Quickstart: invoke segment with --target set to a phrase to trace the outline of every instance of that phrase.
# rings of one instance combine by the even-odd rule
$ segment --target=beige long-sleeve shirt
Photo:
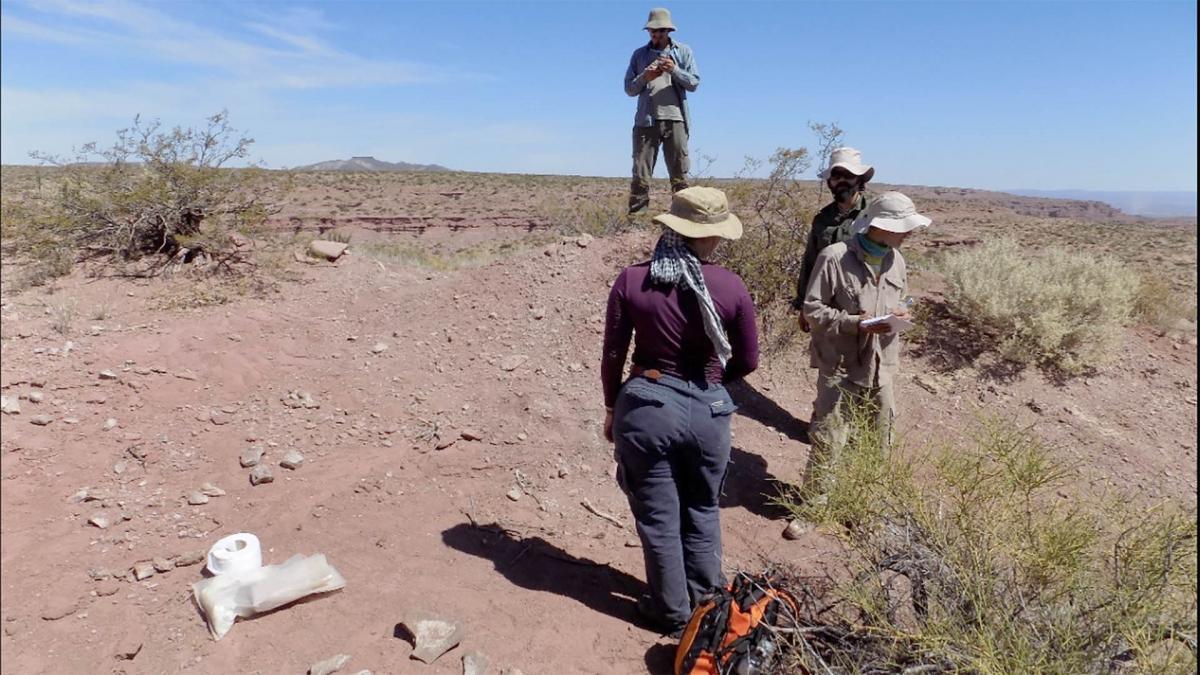
[[[906,290],[906,263],[898,250],[892,249],[883,257],[880,274],[876,275],[865,262],[865,254],[855,236],[848,241],[829,245],[818,254],[803,302],[803,312],[812,328],[811,365],[823,373],[844,372],[850,381],[866,388],[890,383],[899,365],[899,334],[867,334],[859,332],[859,319],[886,315],[899,307]]]

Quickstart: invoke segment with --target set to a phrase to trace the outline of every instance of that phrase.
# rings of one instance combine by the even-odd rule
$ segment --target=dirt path
[[[478,269],[431,273],[353,254],[334,266],[312,268],[276,296],[179,314],[153,310],[154,285],[74,281],[50,298],[32,292],[5,300],[2,393],[42,396],[19,401],[20,415],[5,415],[2,454],[3,671],[18,673],[297,673],[338,652],[354,657],[342,672],[461,673],[461,653],[481,650],[494,665],[533,673],[631,673],[667,670],[672,646],[633,622],[633,601],[642,589],[641,555],[623,497],[612,480],[611,448],[602,438],[597,366],[604,297],[618,267],[644,257],[651,240],[639,234],[582,245],[567,239]],[[970,367],[933,372],[934,354],[908,368],[901,386],[902,430],[915,440],[957,434],[978,405],[1024,420],[1083,459],[1097,486],[1196,498],[1196,353],[1162,338],[1135,333],[1122,360],[1091,378],[1057,387],[1031,372],[998,383]],[[799,354],[777,359],[738,390],[733,460],[723,513],[728,567],[760,567],[763,560],[785,560],[816,571],[828,560],[830,543],[814,534],[793,543],[779,537],[782,524],[761,495],[772,479],[794,479],[807,453],[804,436],[812,379]],[[242,530],[259,535],[268,564],[295,554],[323,552],[348,581],[345,590],[238,623],[221,642],[212,641],[189,594],[202,566],[192,564],[134,582],[127,572],[136,563],[204,550],[221,536]],[[436,611],[463,623],[468,635],[460,647],[429,667],[409,659],[411,647],[393,633],[407,611]],[[252,446],[263,446],[275,482],[252,487],[238,456]],[[76,304],[75,333],[55,333],[55,309],[69,299]],[[195,507],[185,497],[207,481],[227,493]],[[320,408],[288,407],[282,399],[295,389],[310,393]],[[289,448],[303,452],[305,463],[294,472],[277,466]],[[620,527],[588,511],[584,502],[619,519]],[[106,530],[87,524],[98,513],[110,518]]]

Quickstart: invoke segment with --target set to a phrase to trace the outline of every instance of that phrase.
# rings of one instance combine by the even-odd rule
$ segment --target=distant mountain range
[[[1004,191],[1008,193],[1022,196],[1095,201],[1104,202],[1128,214],[1152,217],[1197,216],[1197,191],[1099,191],[1077,190],[1042,190],[1020,189]]]
[[[294,168],[293,170],[302,171],[368,171],[427,172],[446,172],[452,170],[444,166],[433,164],[413,164],[405,162],[388,162],[376,159],[372,156],[361,156],[343,160],[331,160]]]

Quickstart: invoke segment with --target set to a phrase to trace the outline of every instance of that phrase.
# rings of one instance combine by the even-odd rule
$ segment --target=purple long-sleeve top
[[[759,353],[755,310],[749,293],[738,275],[716,264],[702,263],[705,283],[727,333],[733,353],[723,369],[712,344],[704,329],[701,311],[693,292],[651,282],[649,261],[623,270],[613,284],[608,301],[601,367],[601,376],[605,405],[612,408],[618,395],[631,336],[636,336],[632,360],[634,364],[685,379],[722,383],[742,378],[757,368]]]

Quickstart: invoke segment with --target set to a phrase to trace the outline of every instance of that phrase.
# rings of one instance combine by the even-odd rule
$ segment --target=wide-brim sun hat
[[[910,198],[900,192],[889,191],[881,194],[870,201],[862,213],[855,221],[854,228],[856,232],[865,232],[872,227],[888,232],[899,233],[907,233],[929,226],[932,221],[929,217],[919,214]]]
[[[863,179],[864,182],[868,182],[873,178],[875,171],[873,167],[862,162],[861,152],[851,147],[841,147],[836,149],[831,153],[829,166],[820,173],[820,178],[826,181],[834,168],[841,168]]]
[[[675,32],[676,28],[672,22],[669,10],[662,8],[655,8],[650,11],[646,25],[644,27],[645,30],[664,29]]]
[[[727,198],[723,191],[709,187],[696,186],[681,190],[673,194],[670,212],[654,216],[653,222],[663,225],[688,238],[702,238],[715,236],[730,240],[739,239],[743,233],[743,225],[736,216],[729,212]]]

